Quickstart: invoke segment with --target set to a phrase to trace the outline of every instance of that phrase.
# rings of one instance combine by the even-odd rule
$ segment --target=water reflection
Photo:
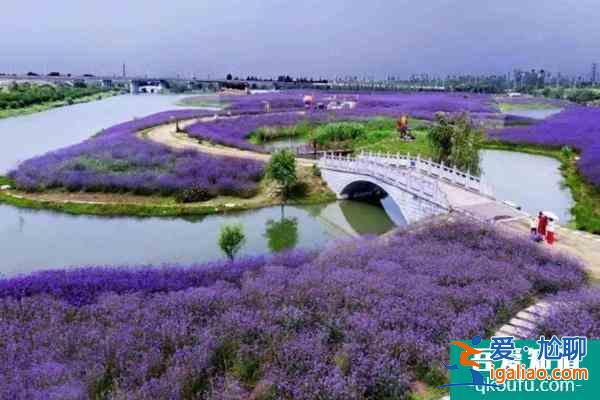
[[[24,273],[42,269],[95,265],[190,264],[223,258],[218,245],[218,235],[222,224],[239,223],[243,225],[247,240],[245,245],[238,256],[259,254],[291,247],[318,248],[333,239],[361,234],[378,233],[391,229],[393,225],[383,208],[359,203],[354,205],[343,201],[326,204],[307,206],[285,206],[283,215],[279,206],[250,211],[193,218],[145,218],[76,216],[46,211],[26,210],[0,204],[0,253],[2,257],[0,272],[6,274]]]
[[[358,235],[373,234],[381,234],[393,229],[395,225],[386,213],[386,218],[375,216],[380,214],[382,205],[378,206],[373,204],[366,203],[359,201],[341,201],[339,206],[345,219],[351,227],[353,232]],[[388,207],[395,203],[392,201],[387,201]]]
[[[535,119],[544,119],[556,114],[562,112],[562,108],[543,108],[541,109],[516,109],[508,111],[506,114]]]
[[[298,243],[298,222],[297,218],[290,218],[282,217],[279,221],[273,220],[268,220],[266,224],[265,235],[267,239],[268,248],[273,252],[278,252],[286,249],[290,249],[296,247]]]
[[[497,199],[502,201],[506,200],[520,205],[524,211],[534,215],[541,210],[552,211],[558,215],[562,223],[568,223],[571,219],[570,209],[575,203],[568,188],[564,187],[561,183],[563,179],[560,170],[560,162],[552,158],[522,153],[493,150],[483,150],[481,154],[483,177],[493,188]]]

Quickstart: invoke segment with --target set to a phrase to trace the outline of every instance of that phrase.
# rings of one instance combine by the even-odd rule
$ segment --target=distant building
[[[156,94],[163,93],[168,87],[165,81],[159,80],[153,80],[143,81],[133,80],[130,85],[130,90],[131,94]]]

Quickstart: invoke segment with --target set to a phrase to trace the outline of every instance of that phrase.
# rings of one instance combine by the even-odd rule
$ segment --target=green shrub
[[[365,124],[368,130],[396,130],[396,122],[394,119],[385,117],[377,117],[367,121]]]
[[[217,196],[214,193],[203,187],[193,187],[191,188],[182,190],[176,193],[175,198],[177,202],[181,203],[185,203],[200,202],[209,200]]]
[[[333,123],[321,126],[315,130],[312,137],[318,144],[322,145],[333,142],[353,140],[364,137],[366,134],[367,130],[363,124],[352,122],[341,122],[337,123]]]

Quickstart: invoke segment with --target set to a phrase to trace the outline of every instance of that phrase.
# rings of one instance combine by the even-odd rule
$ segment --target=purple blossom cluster
[[[551,304],[548,315],[538,326],[538,335],[544,335],[548,337],[553,335],[562,336],[586,336],[589,338],[600,338],[600,289],[596,288],[589,288],[576,291],[567,292],[558,294],[548,299]]]
[[[326,116],[324,113],[310,113],[306,114],[302,112],[297,111],[295,112],[281,112],[266,114],[242,115],[231,117],[222,118],[212,121],[200,121],[186,128],[186,132],[191,136],[201,140],[207,140],[219,144],[249,150],[263,152],[265,147],[249,143],[247,139],[252,132],[261,127],[282,127],[291,126],[303,121],[314,121]]]
[[[336,243],[317,255],[303,252],[188,268],[91,270],[89,275],[83,271],[46,273],[0,281],[0,399],[156,398],[185,399],[197,398],[236,399],[254,398],[333,399],[403,398],[416,378],[434,385],[446,379],[437,366],[447,358],[448,340],[491,332],[507,316],[516,313],[530,297],[583,286],[585,277],[578,262],[544,251],[524,238],[510,238],[487,227],[460,221],[423,227],[382,238],[366,238]]]
[[[527,126],[512,127],[491,132],[491,136],[505,141],[517,143],[525,143],[555,147],[569,146],[581,152],[581,157],[578,163],[579,170],[594,185],[600,186],[600,123],[600,108],[594,107],[570,106],[564,111],[533,125]]]
[[[212,156],[190,150],[184,151],[177,151],[156,143],[137,137],[139,131],[174,120],[179,120],[207,116],[208,111],[188,110],[178,110],[163,112],[114,126],[81,143],[25,161],[14,171],[10,174],[20,189],[32,191],[59,187],[74,191],[124,192],[129,191],[141,194],[171,194],[190,187],[199,187],[218,194],[232,194],[247,195],[255,190],[262,175],[263,167],[261,163],[248,160]]]

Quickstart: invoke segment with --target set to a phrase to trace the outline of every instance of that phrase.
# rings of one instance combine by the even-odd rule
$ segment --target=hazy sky
[[[588,73],[592,61],[600,61],[600,0],[294,0],[51,0],[0,0],[0,71],[9,72],[37,71],[42,73],[55,70],[76,73],[119,73],[123,61],[131,74],[172,75],[178,72],[187,75],[221,77],[226,73],[272,75],[283,73],[319,76],[352,75],[407,75],[418,72],[439,74],[460,73],[506,72],[515,67],[529,68],[540,67],[572,73]]]

